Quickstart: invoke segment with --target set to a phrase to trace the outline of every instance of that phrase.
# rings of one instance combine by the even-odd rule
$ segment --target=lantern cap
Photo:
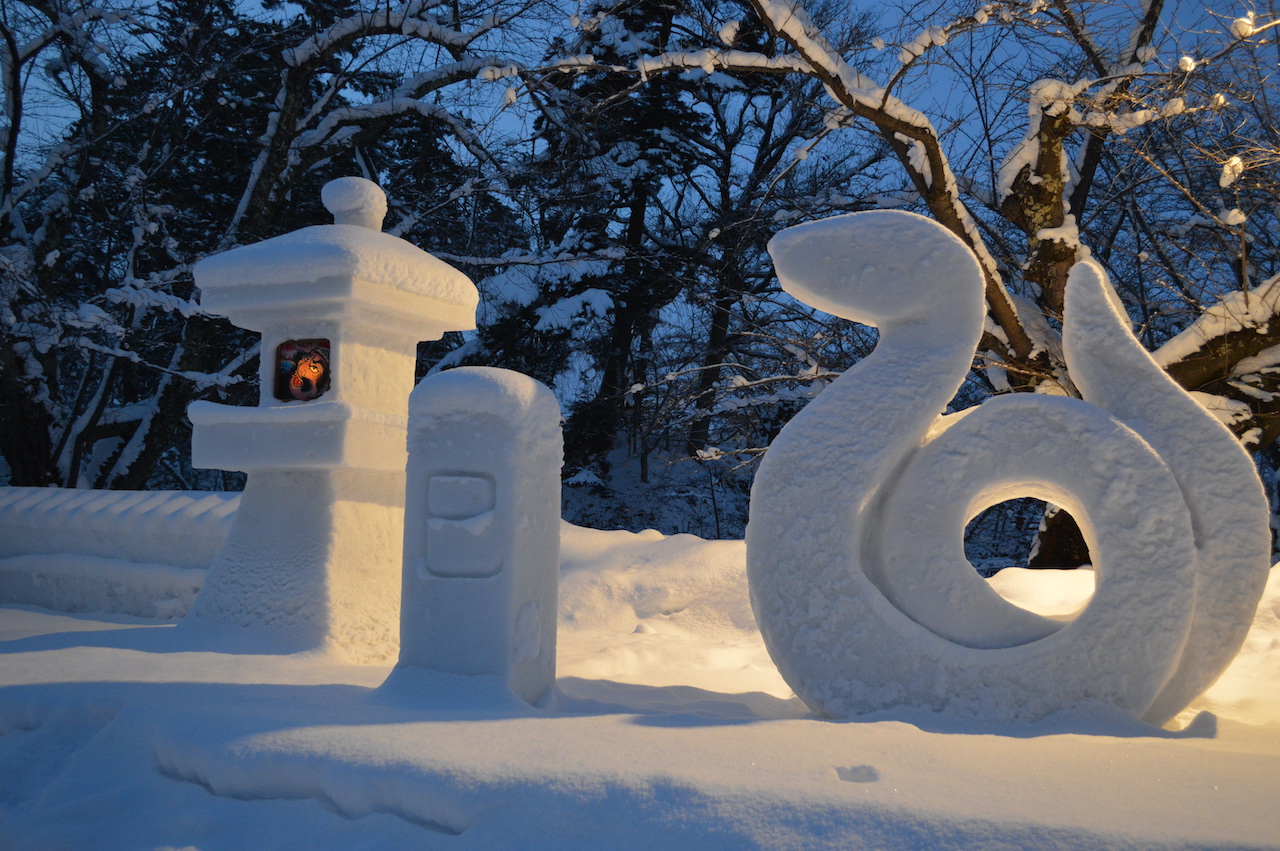
[[[386,209],[386,195],[374,183],[360,178],[341,178],[324,186],[323,200],[336,219],[335,224],[312,226],[203,259],[192,269],[203,307],[210,313],[226,316],[241,327],[262,331],[263,324],[294,313],[301,319],[325,303],[324,314],[332,315],[336,302],[351,302],[338,312],[349,315],[362,304],[384,308],[409,321],[427,321],[419,339],[436,339],[443,331],[474,329],[478,292],[467,275],[405,240],[377,230]]]

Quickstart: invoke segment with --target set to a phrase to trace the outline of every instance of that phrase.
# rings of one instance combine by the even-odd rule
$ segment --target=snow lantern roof
[[[351,313],[350,305],[360,304],[379,313],[397,313],[401,319],[423,318],[452,330],[474,329],[478,292],[468,276],[410,243],[379,230],[387,208],[385,192],[371,182],[354,176],[332,181],[323,188],[322,200],[335,219],[335,224],[312,226],[203,259],[192,270],[206,310],[229,317],[239,326],[257,330],[275,314],[295,315],[310,305],[328,305],[328,315]]]

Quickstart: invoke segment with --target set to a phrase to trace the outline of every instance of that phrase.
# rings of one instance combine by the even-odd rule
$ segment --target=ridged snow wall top
[[[205,310],[228,317],[238,326],[254,330],[296,318],[299,311],[324,318],[346,317],[361,307],[386,321],[418,328],[418,339],[434,339],[446,330],[474,329],[478,292],[466,275],[408,242],[379,230],[388,205],[383,190],[364,178],[345,177],[326,184],[321,197],[336,223],[313,226],[206,258],[195,265],[194,275]]]
[[[204,569],[211,563],[226,538],[241,495],[235,493],[111,491],[81,489],[0,487],[0,559],[25,555],[62,553]]]

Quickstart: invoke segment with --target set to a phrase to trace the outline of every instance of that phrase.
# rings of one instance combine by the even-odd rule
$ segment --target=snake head
[[[918,321],[936,314],[943,303],[952,316],[982,315],[983,281],[980,265],[968,247],[947,229],[924,216],[902,211],[878,210],[843,215],[794,226],[775,235],[767,244],[783,289],[802,302],[842,318],[877,327],[903,322]]]

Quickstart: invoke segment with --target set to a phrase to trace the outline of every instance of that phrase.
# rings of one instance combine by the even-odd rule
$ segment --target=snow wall
[[[240,500],[240,494],[172,491],[107,491],[79,489],[0,487],[0,602],[34,605],[66,611],[96,611],[149,617],[178,618],[187,612],[202,584],[205,571],[225,541]]]

